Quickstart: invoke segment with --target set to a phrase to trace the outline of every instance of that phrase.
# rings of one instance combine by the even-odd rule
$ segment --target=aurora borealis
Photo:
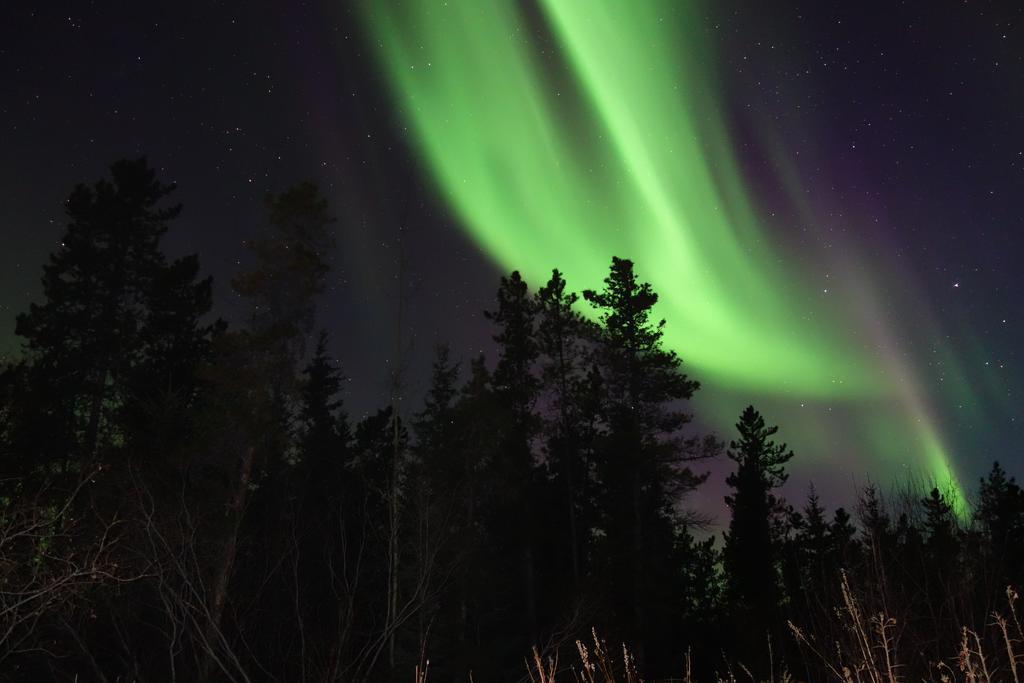
[[[236,320],[229,283],[246,258],[243,243],[262,225],[261,196],[308,177],[323,187],[338,218],[338,253],[320,313],[355,389],[347,399],[357,417],[386,399],[398,252],[406,263],[409,402],[421,399],[435,341],[494,358],[485,320],[500,273],[519,268],[534,289],[557,267],[575,291],[599,286],[612,255],[630,258],[659,294],[668,339],[702,387],[691,407],[702,428],[728,438],[741,407],[754,402],[796,452],[788,495],[801,500],[811,480],[827,499],[847,502],[856,485],[907,475],[946,482],[953,473],[968,492],[995,458],[1020,478],[1019,362],[1024,220],[1018,202],[1024,171],[1021,9],[1002,5],[950,7],[940,12],[886,2],[847,7],[785,2],[769,11],[749,3],[592,0],[279,2],[256,0],[244,8],[190,1],[123,11],[109,3],[53,3],[16,10],[3,30],[9,95],[0,109],[0,226],[0,356],[17,353],[12,320],[39,296],[39,269],[60,237],[63,198],[74,183],[99,178],[112,159],[146,153],[168,180],[177,180],[184,212],[166,242],[172,255],[198,251],[223,316]],[[720,509],[723,478],[718,471],[699,494],[707,510]]]
[[[711,408],[714,427],[726,433],[739,409],[751,400],[788,427],[786,434],[799,453],[828,469],[857,472],[866,478],[909,474],[958,490],[958,469],[938,416],[943,402],[971,400],[952,349],[939,342],[933,352],[946,356],[943,393],[938,391],[910,347],[916,337],[884,309],[878,284],[894,276],[881,264],[858,258],[855,240],[841,247],[839,259],[813,240],[796,246],[760,205],[743,172],[719,92],[715,46],[709,43],[704,8],[695,3],[655,2],[633,3],[543,0],[538,5],[506,3],[486,7],[474,2],[420,3],[366,3],[367,26],[425,172],[477,243],[505,269],[520,269],[531,282],[540,283],[555,266],[578,288],[598,282],[611,254],[632,258],[661,295],[660,313],[669,321],[666,338],[705,385],[701,409]],[[808,223],[820,222],[802,199],[798,181],[791,181],[789,199]],[[785,151],[777,149],[779,169],[785,166]]]

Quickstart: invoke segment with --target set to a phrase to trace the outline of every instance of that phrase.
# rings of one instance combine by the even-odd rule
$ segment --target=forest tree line
[[[727,444],[694,428],[688,403],[701,388],[661,339],[666,322],[653,315],[658,296],[629,259],[613,258],[606,279],[576,294],[557,270],[532,290],[516,271],[501,279],[490,311],[495,353],[463,361],[446,344],[436,347],[426,397],[417,409],[398,414],[396,401],[355,422],[345,412],[343,370],[328,354],[329,337],[316,324],[336,228],[327,202],[315,185],[303,183],[266,197],[267,230],[248,243],[254,266],[232,279],[232,289],[248,303],[244,325],[212,319],[212,279],[202,276],[198,255],[168,260],[160,242],[181,210],[144,158],[113,163],[109,178],[75,187],[66,201],[67,224],[61,244],[43,267],[42,299],[16,318],[24,352],[0,373],[0,670],[8,680],[185,681],[378,681],[406,679],[429,658],[429,680],[520,680],[531,648],[570,667],[577,641],[591,634],[629,644],[638,669],[649,677],[680,675],[688,648],[699,679],[742,666],[760,681],[786,670],[801,679],[826,680],[833,675],[812,646],[856,645],[834,612],[853,593],[866,614],[892,615],[891,634],[906,680],[931,679],[970,627],[1004,668],[1017,664],[989,627],[993,612],[1010,609],[1006,590],[1024,580],[1024,493],[997,463],[980,485],[970,519],[960,519],[944,491],[862,489],[856,509],[827,511],[812,488],[806,500],[790,504],[779,493],[792,453],[754,406],[743,411]],[[704,533],[702,515],[687,508],[687,494],[704,484],[707,459],[729,458],[728,530],[719,539]]]

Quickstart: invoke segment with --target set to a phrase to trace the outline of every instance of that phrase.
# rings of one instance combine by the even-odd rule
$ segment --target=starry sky
[[[432,346],[446,339],[465,357],[492,349],[484,319],[500,273],[518,267],[533,284],[559,266],[575,289],[597,286],[612,254],[630,258],[661,294],[669,341],[704,387],[693,404],[704,428],[725,435],[742,406],[755,402],[797,451],[790,486],[797,498],[811,479],[824,495],[841,501],[855,485],[902,475],[973,484],[995,458],[1019,476],[1021,348],[1021,191],[1024,187],[1024,12],[1016,3],[873,4],[697,2],[593,3],[539,0],[484,5],[471,2],[256,2],[44,3],[14,9],[0,27],[0,353],[16,354],[13,317],[39,295],[40,267],[62,233],[62,201],[75,182],[99,179],[110,160],[144,153],[177,190],[185,209],[165,241],[171,255],[196,251],[216,282],[217,310],[229,319],[239,313],[227,281],[248,262],[242,243],[264,226],[260,198],[266,193],[309,178],[324,188],[337,218],[338,248],[319,316],[351,381],[349,404],[357,417],[385,399],[391,363],[400,356],[411,404],[422,392]],[[405,311],[400,355],[395,353],[394,315],[400,297]],[[701,496],[720,502],[721,486],[713,484]]]

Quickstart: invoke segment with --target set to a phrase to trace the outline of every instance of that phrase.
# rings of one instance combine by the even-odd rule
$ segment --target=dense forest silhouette
[[[356,422],[346,414],[343,370],[328,354],[329,337],[316,323],[335,227],[327,200],[307,182],[266,197],[267,230],[249,243],[253,265],[230,283],[247,308],[243,325],[214,320],[211,284],[196,255],[169,261],[160,245],[181,209],[144,158],[113,163],[109,178],[75,187],[66,201],[67,225],[59,248],[43,267],[41,300],[16,317],[24,352],[0,373],[0,674],[5,680],[118,681],[474,681],[734,680],[1018,680],[1020,630],[1012,588],[1024,580],[1024,492],[995,462],[966,519],[937,487],[864,487],[853,510],[828,510],[812,488],[805,501],[788,502],[778,492],[793,454],[754,406],[743,411],[727,444],[696,429],[687,405],[701,387],[661,338],[666,322],[653,314],[658,295],[642,278],[643,265],[613,256],[604,282],[569,284],[558,270],[531,288],[516,271],[500,279],[490,311],[495,355],[467,358],[445,345],[437,346],[423,405],[400,413],[397,400]],[[709,458],[729,459],[728,530],[718,539],[686,497],[705,483]]]

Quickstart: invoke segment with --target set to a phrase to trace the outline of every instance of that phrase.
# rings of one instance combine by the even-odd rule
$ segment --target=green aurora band
[[[598,286],[613,255],[631,258],[660,295],[659,314],[668,320],[666,339],[704,385],[699,412],[725,435],[744,404],[753,402],[784,427],[800,457],[818,462],[822,473],[880,471],[888,476],[909,471],[961,496],[942,435],[916,375],[885,325],[879,325],[876,295],[859,284],[862,268],[846,279],[845,295],[824,296],[805,264],[826,259],[822,254],[791,253],[756,209],[738,165],[714,84],[714,65],[698,3],[673,1],[537,0],[536,4],[506,2],[365,0],[363,10],[372,43],[426,173],[472,238],[504,269],[518,269],[536,287],[558,266],[575,289]]]

